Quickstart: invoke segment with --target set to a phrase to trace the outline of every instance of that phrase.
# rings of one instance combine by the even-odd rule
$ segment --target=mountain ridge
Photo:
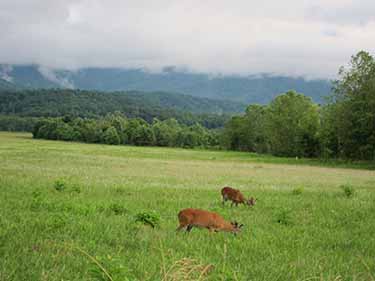
[[[227,100],[245,103],[255,103],[266,104],[279,94],[291,90],[295,90],[309,96],[317,103],[324,103],[324,97],[330,95],[331,83],[326,79],[308,80],[301,77],[292,77],[264,74],[244,76],[228,75],[213,75],[202,73],[195,73],[175,70],[174,68],[166,68],[160,73],[148,72],[142,69],[110,68],[82,68],[75,71],[63,70],[55,70],[37,65],[0,65],[0,77],[7,76],[17,87],[24,88],[73,88],[85,90],[94,90],[106,92],[121,91],[162,92],[169,92],[220,100]]]

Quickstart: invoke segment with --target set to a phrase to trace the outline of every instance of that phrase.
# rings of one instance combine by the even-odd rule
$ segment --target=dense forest
[[[33,130],[33,137],[38,138],[72,141],[81,141],[91,143],[101,143],[117,145],[120,144],[125,144],[147,146],[162,146],[185,147],[210,147],[218,145],[218,137],[213,130],[209,130],[198,124],[195,124],[190,126],[182,125],[175,119],[169,119],[162,121],[156,119],[150,124],[140,118],[133,118],[129,119],[118,113],[116,114],[110,114],[102,118],[96,119],[88,119],[76,118],[72,119],[68,117],[60,118],[46,118],[36,123]]]
[[[260,153],[270,153],[280,156],[318,157],[331,158],[335,157],[352,159],[375,160],[375,59],[369,54],[363,51],[352,57],[349,68],[340,68],[339,77],[334,83],[333,88],[334,92],[329,102],[323,106],[318,106],[309,98],[301,94],[291,91],[277,97],[268,105],[250,105],[247,109],[245,115],[233,117],[226,125],[223,134],[223,146],[229,149],[255,152]]]
[[[108,93],[89,91],[62,89],[39,89],[35,90],[18,90],[20,91],[6,90],[0,91],[0,115],[6,115],[36,117],[60,117],[65,116],[95,118],[102,117],[109,113],[120,112],[129,118],[134,118],[139,117],[151,123],[155,117],[161,120],[174,118],[183,124],[190,125],[198,123],[208,128],[215,128],[222,127],[226,121],[230,118],[230,114],[243,111],[246,107],[239,103],[213,100],[170,93],[156,92],[152,93],[136,92],[120,92]]]

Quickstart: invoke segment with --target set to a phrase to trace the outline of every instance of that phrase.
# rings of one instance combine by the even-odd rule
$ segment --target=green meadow
[[[30,134],[1,132],[0,137],[0,280],[104,280],[123,281],[142,280],[370,280],[375,280],[375,172],[365,164],[320,163],[316,160],[281,158],[236,152],[147,147],[117,146],[38,140],[32,139]],[[189,234],[175,231],[178,225],[177,212],[188,207],[206,209],[220,213],[225,219],[237,221],[245,225],[238,236],[228,233],[210,233],[206,230],[194,228]],[[222,206],[220,189],[227,185],[240,189],[247,196],[257,197],[257,204],[251,208],[242,205],[237,207]]]

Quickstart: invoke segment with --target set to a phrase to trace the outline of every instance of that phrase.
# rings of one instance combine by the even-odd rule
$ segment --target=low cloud
[[[302,75],[307,77],[330,78],[335,76],[339,67],[347,63],[351,55],[363,49],[371,52],[375,52],[375,1],[371,0],[316,0],[304,1],[296,0],[274,1],[268,0],[258,1],[240,0],[236,1],[214,0],[199,1],[195,0],[185,1],[167,0],[151,1],[139,0],[135,1],[113,0],[106,1],[92,0],[51,0],[2,0],[0,6],[0,63],[20,64],[35,63],[51,68],[109,67],[144,68],[150,71],[160,71],[166,66],[172,65],[178,68],[201,72],[245,75],[260,73],[270,73],[297,76]]]
[[[58,73],[54,72],[56,71],[46,66],[39,66],[38,69],[39,73],[45,78],[50,81],[53,82],[62,87],[65,88],[73,89],[74,88],[74,84],[66,78],[64,77],[59,77]]]

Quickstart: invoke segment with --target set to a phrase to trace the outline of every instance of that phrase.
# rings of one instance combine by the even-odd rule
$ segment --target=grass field
[[[318,166],[314,161],[266,157],[234,152],[114,146],[35,140],[28,134],[4,133],[0,134],[0,280],[243,280],[375,280],[375,172],[370,170]],[[189,206],[219,212],[224,218],[236,220],[246,225],[238,237],[228,233],[210,233],[206,230],[195,229],[189,234],[176,232],[178,211]],[[254,208],[221,206],[220,189],[226,185],[239,188],[248,196],[254,196],[259,200]],[[136,223],[135,216],[143,212],[160,216],[160,224],[155,228]],[[342,190],[346,186],[347,196]]]

